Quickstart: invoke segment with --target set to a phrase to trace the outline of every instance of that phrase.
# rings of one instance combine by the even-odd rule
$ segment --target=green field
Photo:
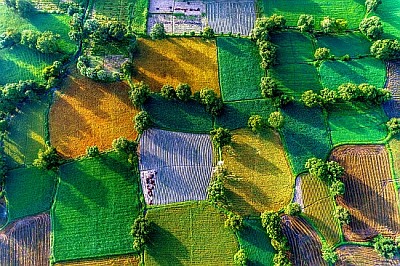
[[[204,133],[208,133],[212,128],[212,118],[210,114],[206,112],[204,106],[192,101],[186,102],[171,100],[167,100],[154,94],[145,104],[145,109],[150,115],[152,120],[156,126],[162,129],[183,132]]]
[[[271,241],[266,234],[265,229],[263,229],[259,220],[245,220],[243,230],[239,231],[238,236],[240,247],[244,249],[248,258],[248,265],[273,265],[273,257],[275,252],[271,245]]]
[[[132,252],[133,237],[130,233],[131,225],[140,212],[139,191],[137,177],[134,176],[126,158],[116,152],[111,152],[95,158],[83,159],[60,166],[61,179],[56,198],[55,206],[52,211],[52,225],[54,237],[53,246],[53,253],[55,261],[90,258],[111,255],[124,254]]]
[[[278,64],[288,64],[301,63],[314,60],[314,48],[311,40],[309,36],[301,33],[297,31],[285,31],[272,34],[271,38],[271,42],[278,46],[277,55],[277,60]]]
[[[351,104],[336,104],[329,112],[328,116],[329,126],[331,131],[332,141],[334,145],[356,143],[367,143],[369,144],[376,143],[383,140],[387,136],[387,131],[385,123],[388,119],[380,106],[372,106],[360,103],[355,103]]]
[[[322,89],[319,79],[317,69],[313,65],[309,64],[284,64],[275,66],[268,71],[268,75],[276,79],[279,89],[296,97],[299,98],[303,92],[311,89],[314,90],[318,90]]]
[[[343,19],[347,19],[350,29],[358,29],[359,24],[363,18],[365,13],[364,1],[356,0],[336,0],[332,1],[320,0],[298,0],[294,1],[290,0],[258,0],[259,5],[265,15],[269,16],[275,13],[284,16],[287,20],[286,26],[297,26],[298,17],[302,14],[309,14],[314,16],[315,20],[315,24],[318,29],[320,26],[320,21],[326,16]]]
[[[41,170],[35,167],[28,168],[21,168],[7,172],[5,189],[8,202],[8,213],[10,222],[21,218],[38,214],[44,212],[49,211],[52,205],[57,178],[55,173],[50,171]]]
[[[327,131],[326,123],[321,110],[317,108],[308,108],[300,103],[294,103],[296,104],[291,104],[283,108],[283,112],[285,117],[285,124],[282,131],[285,145],[294,173],[297,174],[305,170],[304,165],[307,160],[312,157],[315,157],[323,159],[327,157],[332,147],[329,134]]]
[[[350,82],[355,84],[368,83],[382,89],[383,85],[384,87],[386,76],[386,68],[384,63],[380,60],[373,58],[365,58],[361,59],[353,60],[347,62],[339,61],[326,61],[322,64],[320,68],[321,82],[324,88],[337,89],[341,84]]]
[[[249,99],[257,99],[261,98],[261,92],[259,86],[260,81],[262,76],[264,76],[264,72],[260,66],[261,59],[258,52],[256,45],[248,39],[230,38],[217,38],[219,70],[222,97],[224,101],[233,101]]]
[[[148,210],[147,217],[153,224],[154,231],[153,231],[149,245],[145,252],[144,259],[144,265],[233,265],[233,257],[238,249],[238,243],[234,232],[224,226],[224,216],[214,207],[207,202],[190,202],[168,205]]]
[[[330,54],[336,57],[340,57],[348,54],[351,58],[355,58],[359,56],[362,56],[370,54],[370,49],[371,43],[365,36],[360,33],[345,33],[347,34],[333,35],[322,35],[317,37],[317,46],[321,48],[324,47],[330,49]]]
[[[392,161],[391,164],[393,163],[394,173],[394,177],[396,181],[396,187],[400,198],[400,136],[395,136],[397,137],[392,138],[389,143],[389,147],[387,147],[391,155]]]
[[[230,129],[235,129],[247,127],[247,123],[250,116],[257,114],[267,119],[271,112],[276,110],[268,100],[251,100],[231,102],[225,104],[222,114],[216,118],[216,125],[222,127]]]
[[[379,17],[380,17],[383,24],[384,31],[383,38],[398,39],[400,39],[400,1],[398,0],[384,0],[386,1],[382,1],[382,3],[378,8],[375,14],[373,14]]]
[[[49,104],[44,98],[42,101],[34,101],[32,100],[27,102],[20,108],[20,112],[18,113],[11,119],[8,131],[10,133],[5,137],[4,144],[6,157],[6,161],[9,168],[15,168],[21,165],[29,165],[33,163],[35,158],[36,160],[39,149],[43,149],[46,141],[46,123]]]

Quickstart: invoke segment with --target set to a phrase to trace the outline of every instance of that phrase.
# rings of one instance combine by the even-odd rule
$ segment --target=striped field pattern
[[[341,164],[346,171],[343,179],[346,189],[345,193],[342,198],[338,198],[338,203],[349,209],[351,216],[351,220],[348,226],[344,227],[345,239],[352,241],[364,241],[369,240],[380,233],[386,236],[396,236],[400,231],[400,217],[394,184],[394,181],[391,174],[388,154],[384,146],[378,145],[365,145],[353,146],[349,145],[336,148],[330,157]]]
[[[385,88],[391,91],[392,93],[393,98],[383,104],[383,107],[386,114],[389,118],[398,117],[400,116],[400,61],[390,61],[388,62],[387,63],[387,78],[385,86]]]
[[[336,249],[338,256],[338,260],[335,265],[340,266],[356,265],[369,266],[391,266],[400,265],[400,258],[386,259],[378,254],[372,247],[357,246],[351,245],[344,245]]]
[[[43,266],[50,265],[49,256],[50,258],[50,216],[47,214],[42,214],[36,216],[30,217],[17,221],[10,225],[0,232],[0,265],[14,265],[25,266],[38,265]]]
[[[147,173],[150,171],[155,173],[155,181],[152,204],[162,204],[192,200],[202,200],[206,199],[207,191],[211,174],[213,161],[211,140],[209,136],[204,134],[198,134],[180,133],[154,129],[150,129],[143,134],[140,140],[140,166],[142,185],[147,203],[150,203],[149,199],[146,194],[148,190],[145,178]]]

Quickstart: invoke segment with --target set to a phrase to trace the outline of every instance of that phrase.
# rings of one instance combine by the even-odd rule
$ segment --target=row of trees
[[[122,76],[122,74],[118,72],[111,72],[107,70],[105,70],[102,66],[98,64],[94,66],[91,65],[92,61],[91,63],[90,57],[81,55],[83,56],[79,56],[76,66],[80,73],[80,74],[96,81],[109,82],[113,82],[121,80]]]
[[[280,130],[283,127],[284,123],[284,117],[280,111],[275,111],[270,114],[267,120],[266,119],[259,115],[251,115],[248,120],[248,126],[253,132],[257,133],[262,132],[265,128],[270,127],[276,130]]]
[[[37,10],[35,8],[31,1],[27,0],[5,0],[5,3],[7,7],[12,9],[17,12],[20,16],[24,17],[28,17]]]

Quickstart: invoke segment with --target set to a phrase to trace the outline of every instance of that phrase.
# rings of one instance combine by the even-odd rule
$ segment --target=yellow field
[[[72,261],[68,262],[57,263],[54,265],[59,266],[94,266],[92,265],[99,266],[134,266],[139,265],[139,258],[134,256],[119,256],[115,257],[109,258],[104,258],[93,260]]]
[[[134,60],[138,73],[134,78],[134,82],[143,81],[149,85],[152,91],[159,91],[164,84],[169,84],[175,87],[180,83],[188,83],[192,88],[193,93],[205,87],[213,88],[216,93],[220,94],[218,75],[217,54],[217,50],[215,41],[208,40],[206,41],[200,38],[170,38],[161,40],[138,39],[139,54]]]
[[[258,135],[247,129],[241,129],[233,132],[232,145],[223,149],[223,156],[224,164],[232,175],[225,183],[228,190],[229,199],[237,212],[243,215],[257,215],[266,210],[278,210],[290,202],[294,184],[294,180],[281,143],[279,136],[270,131]]]

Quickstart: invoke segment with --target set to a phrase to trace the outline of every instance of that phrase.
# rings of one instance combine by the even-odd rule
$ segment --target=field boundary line
[[[392,153],[392,150],[389,143],[386,143],[385,146],[389,159],[390,169],[392,176],[392,180],[394,185],[396,200],[397,200],[398,210],[400,214],[400,189],[399,178],[396,178],[396,173],[394,165],[394,157]]]

